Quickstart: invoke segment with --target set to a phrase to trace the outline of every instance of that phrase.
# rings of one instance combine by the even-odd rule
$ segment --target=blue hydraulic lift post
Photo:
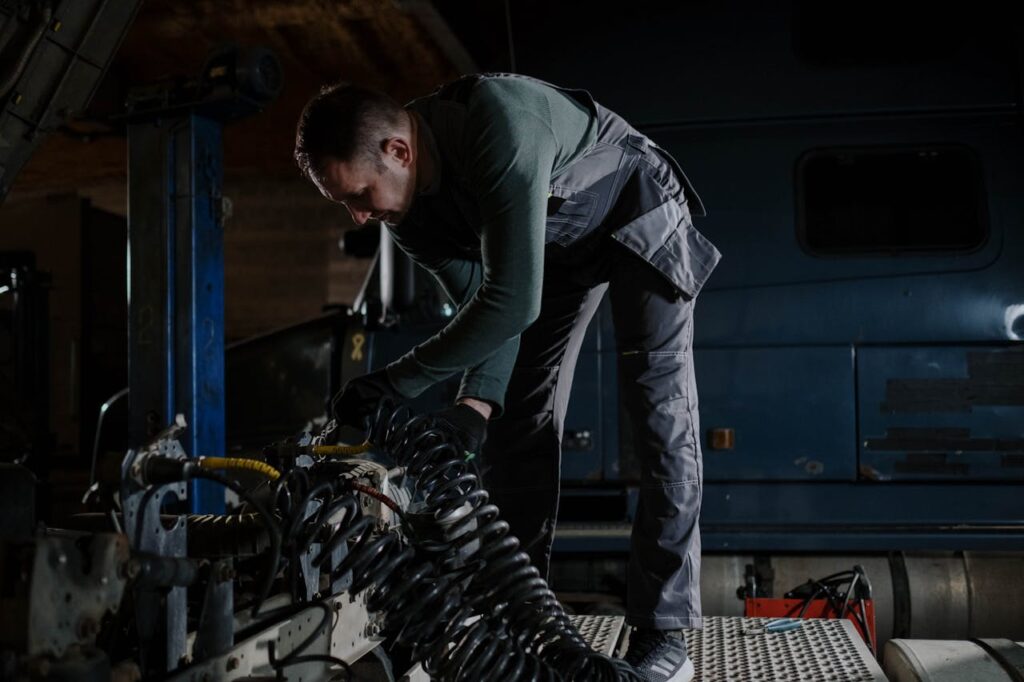
[[[136,446],[173,421],[176,414],[184,414],[188,425],[184,447],[189,456],[223,456],[225,447],[223,242],[221,213],[222,161],[222,123],[193,113],[185,113],[129,125],[129,393],[132,441]],[[224,492],[218,485],[194,480],[188,496],[192,513],[219,513],[224,511]]]

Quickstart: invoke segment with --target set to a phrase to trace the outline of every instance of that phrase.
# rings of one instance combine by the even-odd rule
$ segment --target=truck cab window
[[[981,247],[988,234],[979,164],[973,153],[965,147],[936,146],[927,148],[850,148],[815,150],[804,155],[797,165],[797,227],[800,243],[813,255],[853,255],[966,252]]]

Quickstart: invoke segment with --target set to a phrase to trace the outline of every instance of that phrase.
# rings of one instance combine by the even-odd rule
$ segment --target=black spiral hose
[[[636,672],[623,661],[592,651],[572,624],[552,591],[509,530],[469,463],[452,442],[452,436],[427,417],[412,417],[406,409],[382,405],[369,428],[369,440],[416,481],[422,504],[417,514],[432,521],[430,534],[404,523],[404,536],[395,530],[373,538],[373,520],[361,515],[358,504],[347,500],[353,493],[323,501],[322,508],[349,508],[344,519],[324,542],[312,565],[319,567],[342,545],[348,554],[332,572],[331,580],[351,572],[351,593],[368,591],[368,610],[386,613],[386,622],[398,642],[410,646],[414,657],[433,678],[444,680],[542,681],[547,680],[640,680]],[[308,547],[314,535],[295,526],[302,547]],[[332,513],[316,514],[315,523],[325,524]],[[325,488],[314,485],[304,498],[325,492]]]

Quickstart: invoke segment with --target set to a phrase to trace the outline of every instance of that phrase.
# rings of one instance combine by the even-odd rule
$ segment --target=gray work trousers
[[[702,474],[697,395],[692,362],[692,325],[694,300],[680,294],[657,269],[604,234],[564,249],[549,247],[545,268],[541,316],[522,334],[518,357],[506,395],[504,416],[491,422],[481,459],[483,481],[515,536],[520,539],[543,576],[547,576],[559,494],[561,439],[574,370],[586,329],[606,291],[610,294],[617,345],[621,403],[631,417],[635,452],[641,468],[638,508],[632,530],[627,583],[627,622],[634,626],[661,629],[701,627],[701,608],[699,582],[701,546],[698,522],[702,493]]]

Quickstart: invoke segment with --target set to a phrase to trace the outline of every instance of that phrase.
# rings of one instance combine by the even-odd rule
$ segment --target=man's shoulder
[[[420,107],[439,102],[450,102],[467,106],[483,103],[495,103],[501,105],[511,105],[520,104],[539,94],[546,94],[559,91],[558,87],[540,80],[519,74],[499,73],[480,73],[467,75],[441,86],[431,93],[412,102],[407,106]]]
[[[551,101],[558,94],[552,86],[528,77],[511,74],[497,74],[486,73],[465,76],[442,86],[427,96],[412,101],[406,107],[420,114],[431,130],[440,148],[447,151],[457,165],[461,157],[456,147],[477,145],[479,139],[467,139],[465,130],[474,125],[483,126],[492,134],[514,137],[519,134],[530,135],[532,129],[524,124],[534,125],[537,120],[548,120],[551,116]],[[532,111],[536,116],[523,115]]]

